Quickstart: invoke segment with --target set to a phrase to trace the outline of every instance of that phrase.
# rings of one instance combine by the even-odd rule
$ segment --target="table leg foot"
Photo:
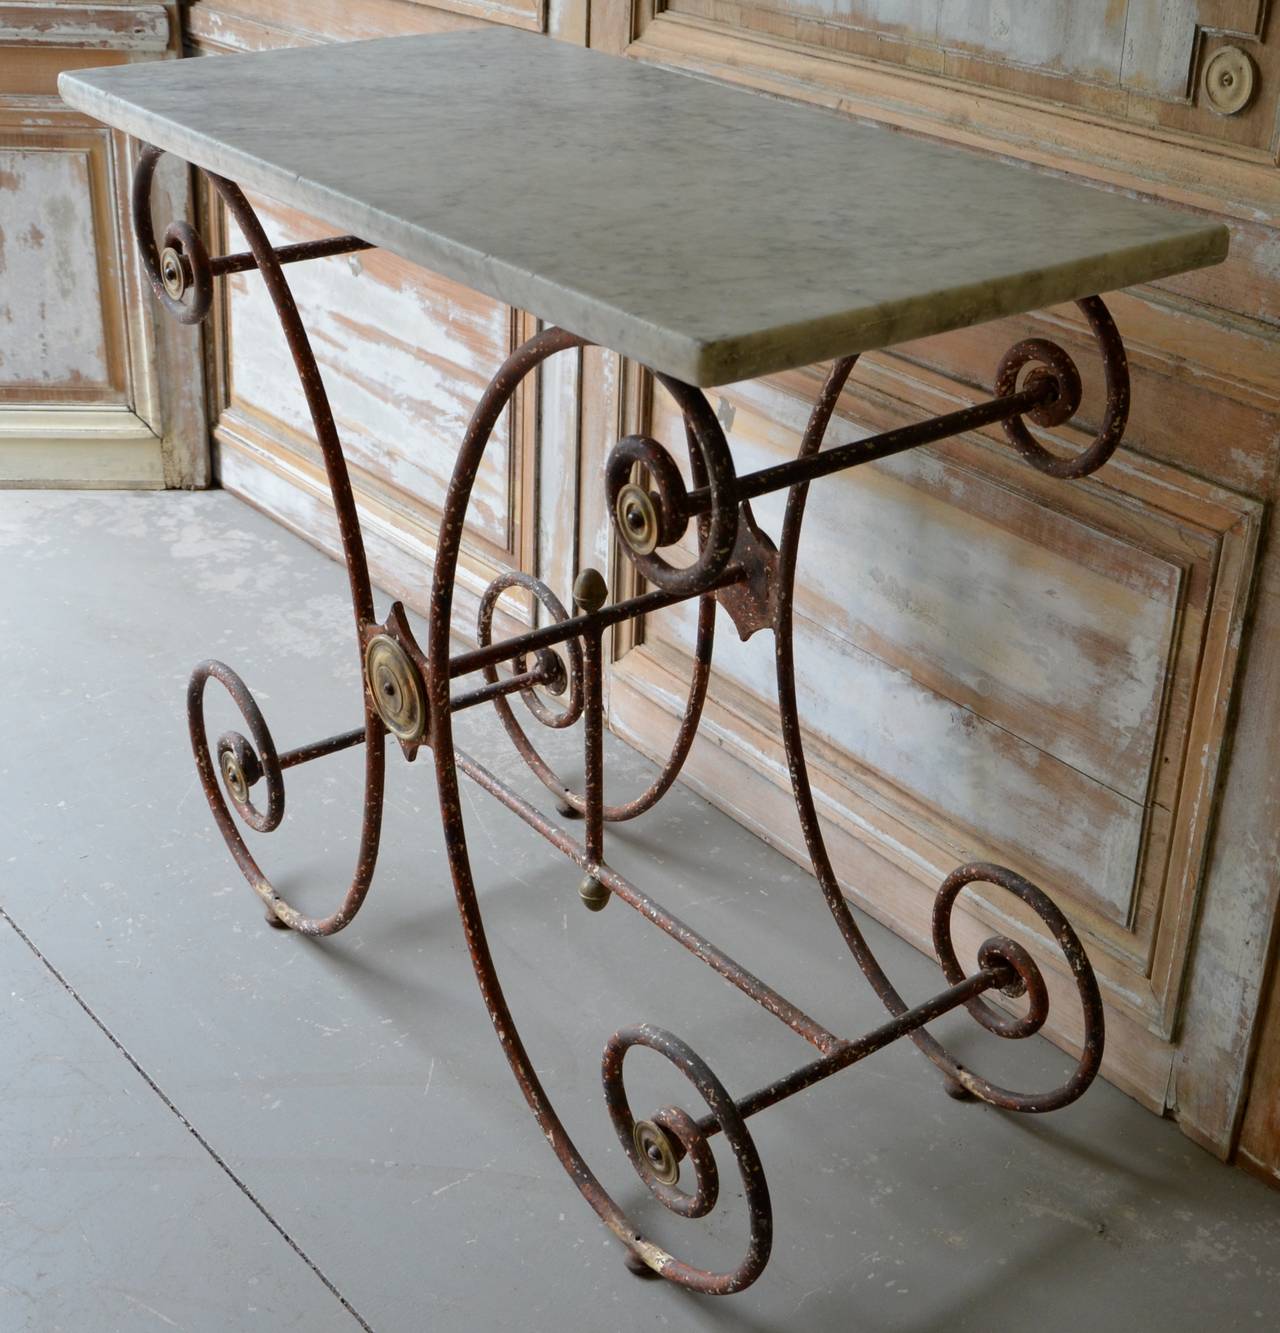
[[[642,1260],[639,1256],[629,1249],[623,1249],[623,1264],[629,1272],[638,1278],[645,1279],[660,1279],[661,1275]]]
[[[373,874],[380,836],[384,767],[384,731],[366,701],[365,726],[281,754],[277,750],[259,706],[238,674],[224,663],[211,660],[198,664],[189,683],[187,703],[189,729],[198,775],[217,826],[236,864],[266,907],[266,918],[270,926],[320,936],[336,933],[353,918],[366,896]],[[365,779],[359,860],[340,907],[326,918],[311,918],[295,910],[274,888],[245,841],[234,816],[259,833],[268,833],[279,826],[285,811],[283,769],[350,747],[362,740],[366,749]],[[245,720],[249,734],[226,732],[216,743],[216,760],[206,729],[204,694],[210,679],[225,689]],[[266,790],[262,808],[254,804],[254,793]]]
[[[979,1100],[975,1094],[956,1079],[946,1075],[943,1081],[944,1090],[949,1097],[959,1102],[973,1102]]]
[[[272,928],[283,931],[288,930],[289,926],[277,916],[273,908],[268,907],[265,913],[265,919],[267,924]]]

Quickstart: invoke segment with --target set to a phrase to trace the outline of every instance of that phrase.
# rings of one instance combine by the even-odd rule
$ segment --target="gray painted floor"
[[[948,1101],[927,1063],[904,1043],[752,1122],[772,1190],[777,1238],[769,1269],[748,1293],[718,1302],[633,1277],[544,1144],[507,1070],[475,989],[443,862],[429,765],[391,762],[383,861],[363,915],[328,944],[270,931],[213,829],[188,753],[182,695],[191,664],[218,655],[247,677],[282,747],[358,722],[359,690],[341,570],[227,495],[77,495],[16,492],[0,496],[0,735],[0,1002],[0,1331],[221,1330],[716,1330],[1271,1329],[1280,1323],[1280,1195],[1214,1161],[1107,1085],[1052,1118],[1020,1118]],[[808,1047],[617,903],[597,916],[581,910],[571,869],[485,796],[471,791],[467,828],[500,968],[541,1073],[604,1182],[670,1247],[693,1261],[730,1263],[745,1235],[731,1162],[721,1159],[728,1203],[709,1224],[654,1214],[613,1139],[599,1090],[599,1053],[614,1028],[644,1019],[684,1035],[737,1094],[810,1057]],[[806,875],[686,792],[680,790],[610,843],[616,864],[827,1023],[853,1034],[881,1020]],[[336,903],[356,854],[358,751],[288,772],[285,825],[254,843],[281,886],[314,911]],[[1065,1059],[1045,1042],[997,1043],[954,1015],[938,1026],[974,1064],[1031,1088],[1060,1075]],[[869,927],[891,971],[912,999],[939,987],[929,960]],[[627,1073],[637,1109],[689,1098],[674,1075],[637,1057]],[[461,732],[482,760],[516,772],[494,717],[466,714]],[[610,791],[636,790],[648,766],[616,748]],[[210,719],[214,735],[233,721],[221,698]]]

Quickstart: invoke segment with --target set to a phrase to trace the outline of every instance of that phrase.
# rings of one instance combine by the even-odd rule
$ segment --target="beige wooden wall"
[[[132,246],[128,214],[128,186],[136,153],[128,138],[63,105],[55,87],[61,70],[177,57],[183,49],[177,3],[69,3],[63,0],[0,4],[0,485],[127,487],[196,486],[208,484],[208,467],[198,332],[157,317]],[[187,172],[169,163],[156,181],[159,206],[180,217],[189,209]]]
[[[189,42],[199,54],[498,21],[736,82],[1224,218],[1233,231],[1232,258],[1220,268],[1118,295],[1110,302],[1129,347],[1135,406],[1125,450],[1093,481],[1054,483],[1016,463],[994,433],[951,442],[815,486],[802,553],[797,629],[804,709],[820,801],[837,866],[853,900],[919,943],[936,883],[955,863],[978,855],[1011,864],[1057,896],[1091,945],[1109,1010],[1107,1076],[1218,1154],[1231,1152],[1242,1112],[1280,879],[1280,783],[1269,757],[1280,728],[1280,570],[1266,530],[1280,450],[1277,324],[1280,318],[1277,146],[1280,33],[1265,4],[1206,0],[1081,0],[1016,7],[973,0],[738,3],[734,0],[600,0],[525,4],[200,0],[189,9]],[[377,577],[393,593],[422,606],[444,478],[469,409],[505,351],[535,327],[528,317],[385,256],[362,254],[294,270],[355,471]],[[466,559],[465,619],[483,582],[507,564],[536,570],[564,597],[580,564],[607,565],[617,590],[630,586],[601,510],[600,465],[617,434],[642,427],[675,444],[678,423],[643,371],[595,350],[558,360],[517,404],[483,483]],[[216,461],[223,483],[323,545],[333,545],[317,457],[254,280],[234,279],[214,363]],[[1070,307],[903,346],[860,362],[829,438],[852,437],[985,397],[1002,350],[1032,332],[1059,340],[1077,358],[1087,385],[1080,427],[1059,431],[1062,447],[1078,447],[1098,411],[1099,369],[1080,319]],[[798,858],[801,846],[770,708],[772,652],[764,634],[743,645],[721,621],[716,685],[688,775],[707,795]],[[644,749],[662,750],[687,678],[691,621],[677,612],[617,640],[610,694],[611,725]],[[712,394],[744,469],[789,456],[820,375],[815,370]],[[1204,72],[1224,45],[1246,52],[1257,86],[1243,111],[1222,115],[1209,104]],[[995,899],[974,905],[968,937],[994,919],[1013,932],[1035,933]],[[314,222],[267,206],[267,225],[280,240],[321,233]],[[1057,975],[1056,1037],[1070,1045],[1079,1024]],[[780,506],[770,500],[755,512],[776,536]]]

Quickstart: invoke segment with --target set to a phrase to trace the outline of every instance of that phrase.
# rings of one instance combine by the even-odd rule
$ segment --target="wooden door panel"
[[[158,319],[134,253],[128,210],[128,187],[134,156],[128,140],[64,106],[56,92],[57,75],[63,70],[160,58],[173,54],[180,43],[175,7],[157,4],[42,4],[0,6],[0,485],[124,486],[203,485],[209,475],[199,333]],[[169,171],[157,182],[158,206],[177,218],[190,212],[186,173]]]
[[[931,454],[915,453],[840,477],[810,491],[798,608],[809,620],[972,713],[1137,803],[1146,797],[1180,584],[1180,567],[1089,527],[1086,523]],[[755,410],[735,413],[733,439],[743,468],[783,462],[796,444],[792,433],[761,448],[744,436],[765,421],[763,401]],[[783,500],[768,496],[754,507],[773,532],[780,529]],[[842,421],[839,442],[867,434]]]
[[[434,537],[456,450],[488,379],[526,331],[524,321],[500,303],[378,251],[312,261],[289,269],[289,280],[314,348],[362,511],[374,530],[370,554],[378,581],[419,609],[425,607]],[[275,314],[259,276],[251,273],[233,276],[223,290],[222,407],[215,431],[219,475],[224,485],[278,516],[321,545],[336,551],[327,487],[306,404]],[[525,440],[512,434],[533,411],[526,393],[498,424],[481,468],[468,517],[466,552],[457,612],[460,631],[472,630],[479,593],[492,576],[525,560],[531,535],[525,512],[531,459]],[[255,195],[251,199],[274,244],[332,235],[332,228]],[[233,227],[224,241],[231,250],[245,247]],[[285,499],[283,484],[291,479],[301,492]],[[508,597],[501,604],[508,613],[521,603]]]
[[[0,213],[21,222],[5,229],[0,250],[0,322],[8,332],[0,351],[0,401],[34,401],[51,396],[66,401],[124,402],[128,394],[124,357],[125,319],[113,247],[98,244],[99,236],[110,237],[112,228],[109,196],[109,133],[105,131],[47,137],[30,133],[0,139]]]
[[[1264,99],[1256,99],[1227,116],[1210,99],[1206,85],[1209,60],[1225,45],[1245,52],[1258,82],[1274,77],[1280,65],[1273,46],[1260,44],[1267,12],[1263,0],[1042,0],[1032,6],[1005,0],[749,0],[667,0],[657,11],[728,29],[780,39],[836,55],[868,58],[927,74],[968,81],[995,90],[1014,92],[1270,151],[1276,147],[1276,128]]]
[[[800,709],[807,736],[839,753],[846,782],[868,786],[869,799],[887,799],[896,809],[925,808],[943,838],[954,847],[956,863],[984,853],[1122,923],[1129,919],[1143,822],[1142,807],[915,680],[910,673],[850,644],[799,612],[795,630]],[[728,623],[716,656],[720,676],[764,702],[772,696],[772,655],[767,639],[744,647],[733,641]],[[691,649],[695,616],[688,613],[663,619],[663,630],[652,634],[653,644]],[[853,543],[846,554],[855,564],[866,552]]]
[[[428,275],[388,254],[374,251],[307,263],[289,271],[290,284],[306,322],[349,463],[372,485],[437,515],[451,471],[456,445],[493,370],[510,351],[512,328],[509,308],[447,280]],[[228,284],[229,411],[269,422],[274,429],[305,439],[312,429],[305,401],[265,288],[256,274],[238,274]],[[502,420],[486,453],[469,513],[473,534],[500,550],[511,550],[518,536],[511,494],[509,422]],[[284,244],[331,235],[333,230],[255,196],[252,201],[274,242]],[[227,241],[232,249],[248,248],[234,228]]]
[[[1130,919],[1146,800],[1180,600],[1181,568],[936,457],[914,454],[825,481],[811,491],[800,563],[797,640],[808,730],[952,823],[960,848],[986,846],[1033,877],[1057,883],[1121,923]],[[752,438],[762,415],[735,410],[732,443],[741,470],[773,465],[793,453],[798,437],[769,421],[770,448]],[[761,640],[740,651],[730,637],[720,648],[720,668],[763,699],[772,696],[772,657]],[[780,532],[782,498],[757,501],[754,512],[768,531]],[[692,645],[694,615],[679,615],[681,647]],[[658,431],[675,431],[679,423],[658,412]],[[845,428],[839,440],[866,433]],[[665,633],[657,623],[649,643]]]
[[[826,677],[808,699],[812,774],[834,862],[849,895],[897,931],[928,949],[929,904],[938,879],[965,855],[990,855],[1041,879],[1086,937],[1108,1003],[1109,1051],[1103,1072],[1218,1153],[1230,1153],[1247,1080],[1254,1016],[1275,926],[1280,877],[1272,849],[1280,808],[1269,747],[1280,728],[1280,696],[1266,686],[1276,640],[1265,589],[1275,586],[1277,554],[1262,540],[1280,477],[1277,117],[1280,29],[1270,7],[1248,0],[1013,6],[976,0],[907,4],[710,0],[597,0],[592,44],[819,105],[1216,216],[1232,227],[1232,254],[1222,266],[1108,298],[1125,338],[1134,393],[1125,449],[1091,482],[1049,484],[1014,461],[995,433],[949,443],[848,480],[814,486],[798,591],[801,666]],[[886,429],[987,396],[998,357],[1022,337],[1049,337],[1071,352],[1086,382],[1080,427],[1061,434],[1064,451],[1086,442],[1100,402],[1099,363],[1077,313],[1061,308],[918,342],[862,359],[842,405],[842,434]],[[769,699],[768,653],[728,643],[706,713],[712,741],[696,746],[688,774],[700,789],[804,861]],[[612,722],[629,739],[659,751],[688,673],[688,628],[655,620],[625,642],[611,692]],[[742,453],[771,461],[794,449],[819,376],[795,371],[762,385],[721,390],[718,407]],[[1235,114],[1221,114],[1208,95],[1207,71],[1225,46],[1245,54],[1253,95]],[[967,928],[973,943],[990,924],[1025,931],[995,897],[976,905]],[[855,678],[870,721],[824,686]],[[648,407],[617,396],[624,429],[646,429]],[[1092,848],[1070,840],[1075,817],[1094,823]],[[1072,1042],[1069,1000],[1055,1035]],[[655,402],[661,438],[680,440]],[[876,728],[888,710],[911,726]],[[776,536],[777,511],[756,507]],[[1265,600],[1249,620],[1254,585]]]
[[[1200,848],[1186,842],[1216,780],[1224,733],[1211,725],[1229,693],[1259,516],[1258,505],[1156,463],[1117,463],[1110,484],[1068,488],[1030,474],[999,444],[966,441],[860,468],[811,488],[799,569],[796,636],[803,720],[829,782],[857,807],[860,833],[888,855],[906,841],[931,849],[918,872],[927,895],[953,863],[977,857],[1007,863],[1055,892],[1095,944],[1110,997],[1153,1029],[1171,1031],[1187,959],[1184,928],[1198,889]],[[766,382],[716,391],[740,470],[766,466],[795,453],[808,402]],[[729,716],[766,717],[774,694],[767,635],[739,645],[725,621],[717,650],[718,682]],[[649,692],[655,671],[677,678],[688,670],[694,618],[686,607],[652,619],[639,652],[622,660],[622,680]],[[886,379],[867,358],[827,439],[842,441],[920,414],[939,381],[917,381],[917,394],[868,414],[869,397]],[[850,890],[894,920],[893,901],[845,861]],[[649,412],[658,439],[679,439],[679,421],[661,393]],[[626,682],[614,693],[614,720],[644,746]],[[766,531],[780,531],[781,501],[767,496],[753,506]],[[767,818],[788,821],[785,769],[775,758],[768,767],[782,791]]]

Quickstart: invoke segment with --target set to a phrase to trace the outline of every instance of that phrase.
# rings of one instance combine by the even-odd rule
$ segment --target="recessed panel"
[[[510,310],[496,301],[379,252],[359,252],[290,266],[285,271],[307,325],[349,463],[376,484],[390,489],[414,505],[440,506],[462,436],[487,381],[507,354],[511,335]],[[311,420],[277,319],[259,274],[251,272],[230,278],[231,382],[233,404],[241,411],[256,412],[310,438]],[[511,540],[509,422],[504,414],[486,451],[468,515],[471,532],[506,550]],[[255,199],[272,242],[279,244],[333,233],[291,212]],[[233,249],[248,248],[233,227],[228,242]]]
[[[0,349],[0,395],[11,400],[68,389],[80,394],[111,388],[111,361],[99,282],[100,245],[112,242],[96,230],[89,152],[80,149],[0,147]]]
[[[1001,65],[1105,88],[1130,88],[1168,101],[1185,98],[1200,22],[1206,22],[1202,0],[1036,0],[1032,4],[993,0],[729,0],[672,0],[666,9],[796,40],[803,44],[893,60],[921,69],[969,78],[1001,80]]]
[[[921,451],[813,484],[801,543],[796,634],[806,731],[850,759],[850,780],[884,784],[925,808],[960,851],[991,852],[1123,923],[1131,916],[1148,793],[1178,613],[1182,574],[1177,566],[933,453]],[[740,473],[779,461],[796,447],[793,433],[741,407],[733,418],[732,444]],[[767,700],[773,693],[773,659],[767,634],[740,646],[725,620],[716,665],[742,686]],[[692,643],[692,611],[654,617],[648,642],[673,633],[683,648]],[[756,518],[775,537],[781,530],[782,496],[755,501]],[[659,439],[678,439],[677,424],[660,405],[654,422]],[[842,441],[862,433],[838,422],[828,438]]]

